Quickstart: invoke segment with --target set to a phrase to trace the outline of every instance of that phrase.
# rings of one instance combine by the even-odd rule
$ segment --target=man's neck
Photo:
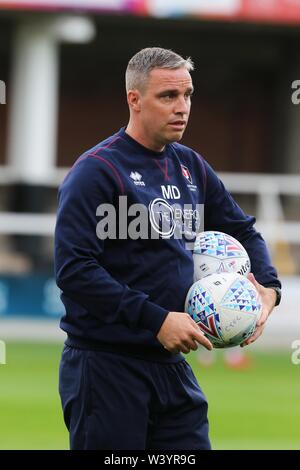
[[[125,130],[126,133],[132,138],[140,144],[150,150],[157,152],[161,152],[165,149],[165,145],[161,145],[150,142],[150,139],[146,139],[148,138],[141,132],[139,132],[138,128],[135,126],[130,122],[129,122]]]

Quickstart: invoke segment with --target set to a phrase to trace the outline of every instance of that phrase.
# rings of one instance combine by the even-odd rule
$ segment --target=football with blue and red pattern
[[[254,285],[245,277],[237,273],[215,273],[195,282],[190,289],[186,297],[185,310],[193,319],[211,342],[215,348],[225,348],[239,345],[252,335],[255,329],[257,321],[261,313],[262,306],[260,297]]]
[[[245,249],[237,239],[225,233],[216,231],[205,231],[198,234],[195,241],[193,253],[194,269],[194,282],[213,273],[236,272],[242,275],[246,276],[250,271],[251,266],[249,257]]]

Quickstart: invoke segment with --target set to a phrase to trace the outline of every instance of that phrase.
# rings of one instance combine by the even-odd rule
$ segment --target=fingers
[[[169,348],[165,347],[168,351],[174,354],[177,354],[181,352],[185,354],[188,354],[190,352],[190,348],[186,345],[183,342],[181,345],[173,348]]]
[[[257,327],[260,327],[264,325],[267,320],[269,315],[269,311],[268,309],[263,307],[262,310],[261,314],[257,321]],[[262,294],[262,286],[256,280],[252,272],[247,275],[249,281],[251,281],[254,286],[259,293]]]
[[[206,348],[206,349],[211,350],[213,349],[213,347],[211,343],[197,324],[194,320],[192,320],[193,328],[194,329],[193,334],[193,339],[195,340]]]
[[[173,346],[168,346],[170,347],[164,346],[165,350],[166,349],[170,352],[176,354],[180,352],[187,354],[192,350],[195,351],[198,349],[199,343],[206,347],[210,350],[211,343],[205,337],[201,331],[199,336],[196,335],[198,339],[196,341],[192,338],[187,338],[179,343]],[[193,334],[192,332],[193,336],[195,336],[194,332]]]
[[[161,328],[157,336],[157,338],[160,342],[169,352],[174,353],[182,352],[186,354],[193,350],[197,350],[200,343],[203,346],[210,351],[213,347],[209,340],[205,336],[193,319],[186,313],[176,312],[171,312],[168,316]]]
[[[211,343],[208,339],[200,329],[201,328],[197,327],[198,331],[196,329],[193,336],[193,337],[196,341],[205,347],[206,349],[211,350],[213,349],[213,347]]]
[[[170,352],[174,354],[177,354],[181,352],[181,350],[177,347],[178,348],[172,347],[168,347],[164,346],[165,349]]]
[[[191,349],[195,351],[198,349],[198,345],[193,339]]]
[[[268,319],[269,313],[267,309],[263,309],[261,314],[259,318],[256,323],[257,327],[261,327],[262,326],[266,323],[267,319]]]
[[[198,349],[198,345],[196,341],[195,341],[190,337],[189,337],[184,340],[182,340],[180,344],[177,348],[177,349],[185,354],[187,354],[192,350],[196,351]]]
[[[188,348],[188,352],[190,352],[190,350],[192,350],[196,351],[198,348],[198,344],[192,339],[187,340],[189,341],[184,341],[183,343],[186,348]]]
[[[185,344],[187,343],[182,343],[182,344],[180,348],[181,352],[185,354],[187,354],[190,352],[190,348],[189,345]]]
[[[198,349],[199,343],[206,347],[209,351],[212,347],[211,343],[208,341],[204,335],[202,338],[201,336],[201,341],[197,342],[191,339],[187,341],[187,340],[182,342],[180,345],[179,350],[180,351],[176,350],[178,352],[181,351],[182,353],[187,354],[192,350],[196,351]],[[203,343],[203,339],[204,337],[205,344]]]
[[[251,281],[255,286],[255,283],[256,281],[254,276],[252,272],[250,272],[247,276],[248,280]]]
[[[253,335],[244,342],[241,345],[241,347],[247,346],[249,345],[258,339],[261,335],[263,331],[264,327],[258,327],[255,331]]]
[[[249,273],[247,277],[248,279],[254,286],[259,292],[261,287],[261,286],[256,280],[253,274],[254,273]]]

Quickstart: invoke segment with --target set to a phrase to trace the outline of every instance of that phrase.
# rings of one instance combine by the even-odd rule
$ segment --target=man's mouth
[[[186,125],[186,121],[178,120],[176,121],[174,121],[169,124],[171,126],[175,128],[180,129],[184,128]]]

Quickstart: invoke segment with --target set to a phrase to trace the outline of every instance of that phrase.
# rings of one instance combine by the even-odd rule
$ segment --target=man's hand
[[[267,288],[258,283],[252,273],[248,274],[248,279],[252,282],[259,294],[261,298],[262,304],[262,312],[257,322],[256,327],[254,334],[243,343],[242,342],[241,347],[247,346],[255,341],[262,333],[264,329],[265,324],[275,305],[276,299],[276,292],[271,288]]]
[[[190,352],[190,350],[197,350],[198,346],[197,342],[201,344],[207,349],[212,350],[212,345],[208,339],[204,335],[193,319],[186,313],[180,312],[169,312],[158,333],[157,338],[164,347],[169,351],[173,353],[183,352],[185,354]]]

